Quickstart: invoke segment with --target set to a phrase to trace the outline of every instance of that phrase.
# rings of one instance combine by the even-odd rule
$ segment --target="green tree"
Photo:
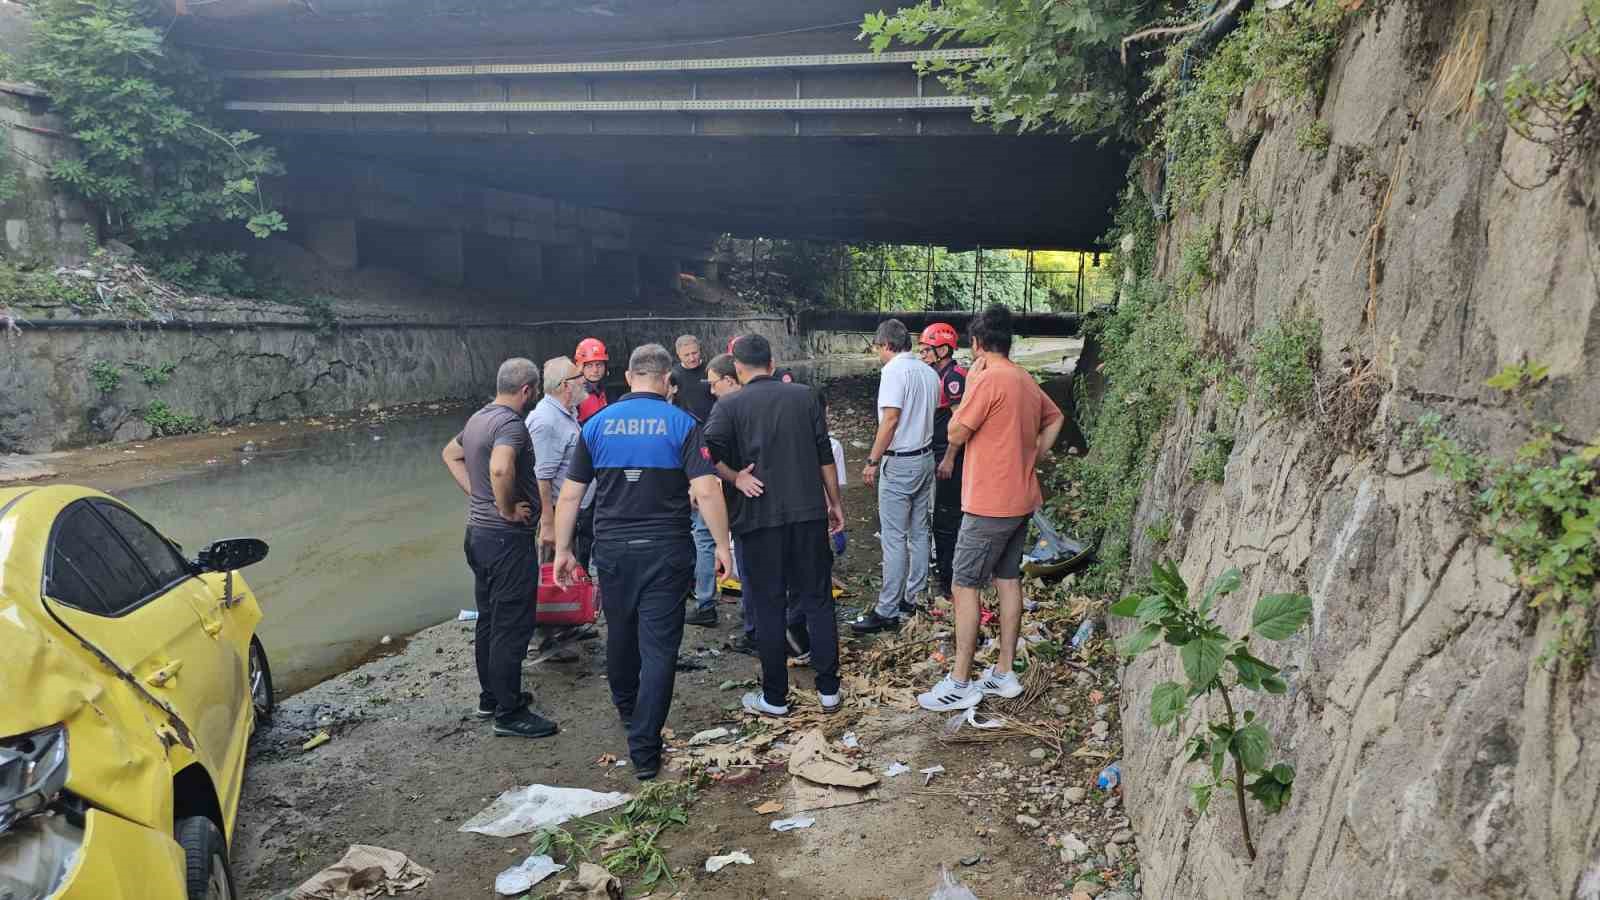
[[[80,144],[80,158],[56,162],[52,177],[103,209],[112,232],[147,250],[171,241],[185,232],[218,221],[239,221],[259,238],[285,229],[284,217],[267,202],[260,179],[283,171],[273,150],[258,143],[253,132],[226,129],[213,118],[220,109],[220,81],[204,69],[194,55],[165,44],[163,33],[147,23],[149,8],[136,0],[43,0],[32,7],[34,46],[20,68],[21,75],[44,89]]]

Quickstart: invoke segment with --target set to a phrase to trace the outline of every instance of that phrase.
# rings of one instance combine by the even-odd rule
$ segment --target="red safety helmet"
[[[584,338],[577,346],[574,356],[576,363],[581,366],[590,362],[605,361],[609,359],[605,345],[600,340],[593,338]]]
[[[958,344],[958,335],[953,326],[942,322],[936,322],[927,326],[920,335],[920,343],[934,347],[943,345],[955,350]]]

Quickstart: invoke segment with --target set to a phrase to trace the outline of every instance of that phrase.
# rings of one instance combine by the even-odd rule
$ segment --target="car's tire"
[[[275,709],[275,698],[270,666],[262,644],[258,637],[252,637],[249,649],[249,674],[251,699],[255,712],[255,722],[258,727],[271,722]]]
[[[236,894],[225,840],[217,825],[209,818],[202,816],[183,818],[177,822],[176,835],[185,855],[186,900],[234,900]]]

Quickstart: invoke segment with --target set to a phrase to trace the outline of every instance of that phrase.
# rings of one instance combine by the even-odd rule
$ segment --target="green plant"
[[[654,782],[639,791],[618,815],[603,823],[589,823],[580,827],[581,836],[560,828],[549,828],[538,833],[533,840],[533,853],[555,856],[559,852],[569,861],[579,858],[590,859],[598,851],[601,865],[618,876],[642,873],[642,883],[648,888],[664,878],[674,884],[670,868],[658,843],[661,833],[670,827],[687,825],[687,809],[695,801],[698,786],[693,780],[672,782]]]
[[[1600,0],[1583,0],[1582,25],[1557,43],[1554,63],[1518,64],[1502,83],[1491,80],[1479,82],[1478,97],[1500,95],[1500,108],[1510,130],[1521,138],[1544,147],[1551,157],[1541,178],[1536,182],[1524,185],[1506,172],[1506,177],[1519,187],[1533,189],[1548,183],[1577,155],[1593,148],[1600,139],[1600,126],[1596,125],[1596,108],[1600,103]]]
[[[194,415],[171,409],[163,400],[152,400],[142,417],[157,436],[170,436],[197,432],[205,429],[205,425]]]
[[[1230,432],[1208,431],[1201,434],[1197,440],[1199,450],[1191,467],[1191,473],[1198,479],[1219,484],[1224,483],[1227,464],[1235,444],[1235,436]]]
[[[153,366],[131,362],[127,362],[126,367],[134,371],[145,386],[153,388],[159,387],[167,383],[177,367],[176,363],[168,362]]]
[[[104,360],[98,360],[90,366],[90,377],[100,394],[112,394],[120,385],[122,376],[118,368],[113,364]]]
[[[1520,393],[1540,384],[1548,378],[1549,366],[1530,362],[1509,365],[1485,382],[1487,386],[1511,393]]]
[[[1296,142],[1300,149],[1321,156],[1327,153],[1331,145],[1331,129],[1319,118],[1306,123],[1296,130]]]
[[[1163,515],[1146,526],[1145,535],[1151,542],[1158,545],[1167,543],[1171,539],[1173,532],[1173,525],[1170,516]]]
[[[186,249],[163,254],[152,255],[149,260],[162,278],[195,292],[212,295],[228,295],[246,297],[258,296],[260,289],[257,281],[244,266],[245,254],[239,251],[207,252],[196,249]]]
[[[1142,592],[1125,597],[1110,608],[1110,614],[1138,620],[1139,628],[1119,641],[1117,650],[1130,659],[1151,649],[1159,638],[1177,650],[1187,684],[1165,681],[1153,688],[1150,720],[1159,727],[1172,724],[1175,735],[1197,700],[1214,695],[1222,702],[1223,716],[1206,721],[1185,743],[1188,762],[1209,762],[1210,779],[1189,786],[1196,810],[1203,816],[1217,787],[1232,787],[1236,798],[1244,843],[1251,861],[1256,858],[1245,797],[1248,792],[1269,814],[1281,811],[1291,798],[1294,770],[1287,762],[1268,765],[1273,739],[1254,711],[1236,708],[1233,694],[1240,689],[1278,694],[1288,691],[1277,667],[1252,654],[1251,640],[1284,641],[1300,630],[1312,615],[1312,601],[1307,595],[1286,593],[1264,595],[1256,602],[1247,633],[1233,638],[1215,621],[1216,601],[1236,591],[1242,582],[1239,569],[1228,569],[1195,601],[1174,562],[1156,562],[1151,581]],[[1223,777],[1224,764],[1233,761],[1233,776]],[[1231,679],[1224,668],[1225,664],[1233,669]]]
[[[1214,227],[1192,233],[1183,242],[1179,264],[1178,283],[1180,291],[1186,298],[1197,294],[1214,281],[1217,275],[1212,260],[1220,239],[1220,228]]]
[[[1427,451],[1433,469],[1463,488],[1488,540],[1509,562],[1532,607],[1556,619],[1556,637],[1540,652],[1539,664],[1563,669],[1574,678],[1586,670],[1593,653],[1593,612],[1596,601],[1596,578],[1600,568],[1600,439],[1570,451],[1557,447],[1558,428],[1544,426],[1509,459],[1493,459],[1470,449],[1445,433],[1438,414],[1422,416],[1406,437]]]
[[[238,221],[259,238],[286,229],[286,222],[263,195],[261,179],[283,171],[273,151],[256,143],[257,135],[243,130],[225,131],[215,118],[221,111],[221,82],[190,52],[165,43],[165,32],[146,19],[154,8],[135,0],[41,0],[30,5],[33,47],[18,74],[44,89],[79,145],[79,155],[53,164],[53,178],[102,209],[111,232],[147,248],[173,240],[186,232],[217,221]]]
[[[1319,320],[1292,315],[1261,328],[1250,339],[1252,354],[1248,362],[1259,395],[1270,410],[1279,415],[1300,416],[1310,411],[1316,400],[1316,373],[1320,360],[1321,325]]]

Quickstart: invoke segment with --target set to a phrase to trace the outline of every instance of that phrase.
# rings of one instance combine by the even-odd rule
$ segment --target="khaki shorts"
[[[965,513],[957,536],[952,567],[954,584],[961,587],[978,588],[986,586],[992,578],[1015,580],[1021,577],[1021,560],[1030,516],[988,517]]]

